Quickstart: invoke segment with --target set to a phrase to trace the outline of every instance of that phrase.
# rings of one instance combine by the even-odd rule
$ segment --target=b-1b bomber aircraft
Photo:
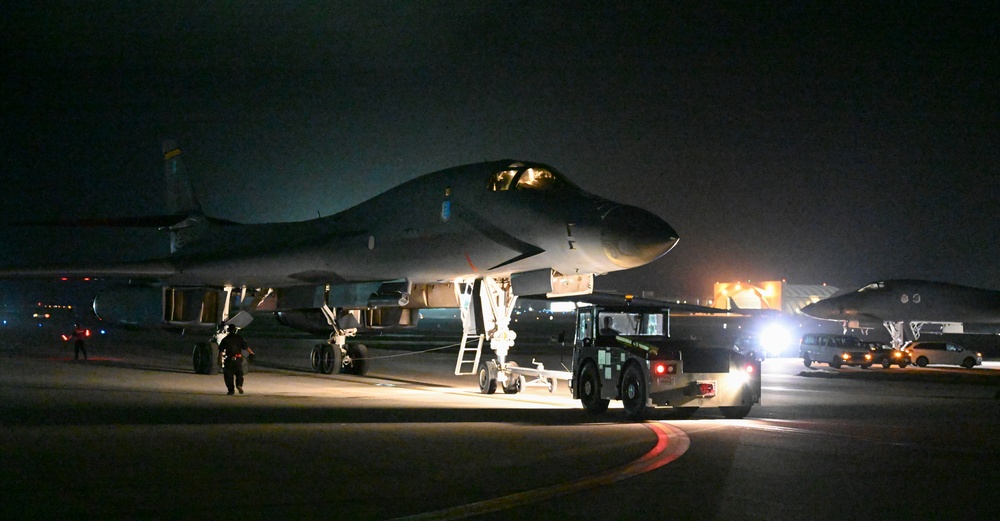
[[[941,282],[899,279],[873,282],[853,292],[824,299],[802,308],[802,313],[817,319],[843,322],[844,328],[866,329],[881,324],[891,333],[893,346],[898,348],[904,344],[905,329],[904,324],[908,324],[914,340],[919,339],[921,332],[929,326],[938,328],[940,333],[973,334],[1000,334],[1000,291],[996,291]]]
[[[94,300],[95,314],[108,323],[205,331],[205,341],[194,346],[193,362],[196,373],[213,372],[214,348],[209,340],[230,323],[244,328],[252,320],[251,311],[274,311],[282,322],[302,330],[329,332],[329,341],[312,349],[312,364],[316,371],[365,373],[366,349],[345,340],[360,329],[415,325],[421,308],[461,308],[464,328],[456,374],[474,374],[482,365],[480,354],[485,339],[496,356],[499,385],[506,385],[505,361],[517,335],[510,328],[510,315],[518,295],[568,296],[591,293],[595,275],[641,266],[661,257],[678,242],[678,235],[666,221],[646,210],[614,202],[584,191],[551,166],[524,161],[502,160],[460,166],[422,175],[337,214],[299,222],[243,224],[211,217],[202,212],[176,143],[167,140],[162,148],[170,215],[103,220],[95,224],[115,226],[157,226],[168,232],[170,255],[146,260],[94,266],[49,265],[40,267],[4,266],[0,277],[98,277],[143,280],[103,290]],[[465,347],[478,336],[476,349]]]

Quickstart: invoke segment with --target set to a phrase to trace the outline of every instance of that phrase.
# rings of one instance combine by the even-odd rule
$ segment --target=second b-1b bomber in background
[[[168,140],[163,147],[163,162],[168,190],[169,215],[101,219],[84,223],[33,223],[49,225],[153,226],[166,230],[171,253],[141,261],[90,265],[2,266],[0,277],[52,277],[93,276],[145,281],[108,288],[95,298],[94,311],[108,323],[202,331],[206,339],[193,347],[193,365],[198,374],[214,371],[212,338],[226,325],[248,326],[254,310],[273,310],[285,324],[308,331],[329,331],[329,341],[312,349],[312,364],[318,372],[366,372],[366,348],[345,341],[360,329],[415,325],[421,308],[461,308],[464,328],[456,374],[482,374],[481,352],[485,340],[495,354],[496,382],[505,387],[515,381],[506,360],[517,335],[510,328],[510,315],[518,295],[568,296],[592,293],[594,275],[646,265],[669,251],[679,240],[674,228],[653,213],[586,192],[549,165],[524,161],[502,160],[460,166],[423,175],[337,214],[301,222],[244,224],[207,216],[202,210],[176,144]]]
[[[844,329],[866,329],[883,325],[891,334],[893,347],[897,349],[904,345],[907,326],[914,340],[919,340],[921,332],[932,331],[939,333],[974,334],[1000,334],[1000,291],[996,291],[941,282],[907,279],[876,281],[852,292],[824,299],[802,308],[802,313],[817,319],[842,322]]]

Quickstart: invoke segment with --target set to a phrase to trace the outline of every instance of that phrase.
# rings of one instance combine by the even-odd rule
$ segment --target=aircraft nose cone
[[[819,314],[819,308],[818,303],[809,304],[801,308],[801,313],[810,317],[815,318],[820,318],[816,316]]]
[[[823,300],[802,307],[801,310],[802,313],[810,317],[818,319],[828,319],[836,317],[837,315],[835,308],[831,303]]]
[[[603,218],[601,236],[602,245],[605,253],[612,263],[622,268],[631,268],[647,264],[668,252],[678,242],[678,234],[670,225],[656,215],[636,207],[618,206],[607,213]]]

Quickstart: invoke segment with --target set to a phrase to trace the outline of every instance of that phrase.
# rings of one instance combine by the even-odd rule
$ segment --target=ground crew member
[[[252,362],[254,354],[243,337],[238,333],[235,324],[228,324],[227,329],[227,335],[219,342],[219,349],[218,364],[222,366],[224,379],[229,395],[233,395],[235,390],[242,394],[244,393],[243,386],[244,381],[243,362],[243,351],[248,351],[248,361]]]
[[[68,338],[75,338],[74,347],[75,345],[75,355],[74,359],[78,360],[82,350],[84,360],[87,360],[87,355],[84,338],[89,336],[89,331],[83,328],[78,323],[74,325],[74,331]]]

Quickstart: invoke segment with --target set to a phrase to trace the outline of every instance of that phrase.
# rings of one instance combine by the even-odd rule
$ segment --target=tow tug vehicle
[[[744,418],[761,398],[761,361],[728,348],[702,346],[697,340],[677,340],[669,337],[669,305],[638,305],[627,299],[626,305],[594,305],[578,308],[571,388],[573,397],[580,399],[585,410],[594,414],[605,413],[612,399],[622,401],[627,418],[635,420],[642,419],[650,408],[661,407],[672,409],[674,418],[688,418],[700,407],[717,407],[726,418],[735,419]]]

